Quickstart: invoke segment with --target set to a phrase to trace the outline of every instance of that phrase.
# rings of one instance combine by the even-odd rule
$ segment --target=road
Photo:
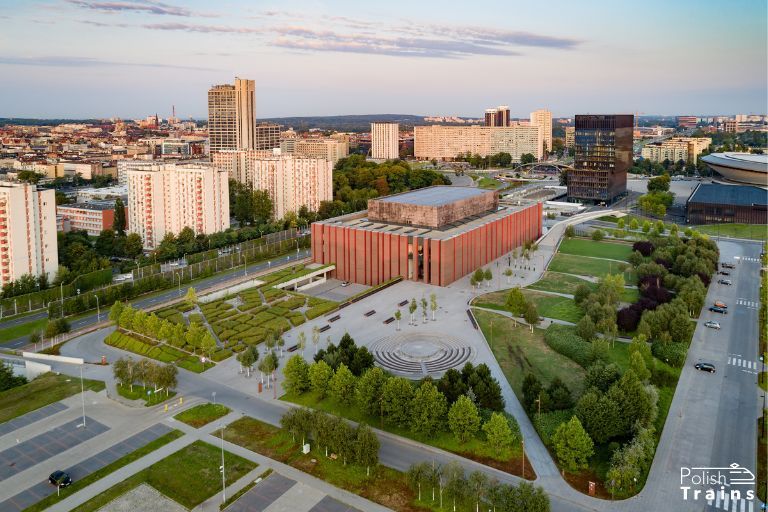
[[[139,297],[129,302],[136,307],[146,308],[172,300],[184,295],[189,287],[193,287],[199,293],[225,282],[245,275],[247,271],[251,273],[269,269],[272,264],[277,265],[291,261],[295,261],[307,258],[311,253],[310,249],[302,249],[297,253],[293,252],[287,255],[263,262],[248,265],[247,269],[239,268],[235,271],[227,271],[178,287],[169,289],[144,298]],[[70,322],[71,329],[74,331],[97,323],[98,319],[104,320],[108,311],[106,307],[98,317],[96,313],[92,313]],[[38,319],[48,317],[45,311],[0,323],[0,329],[22,324]],[[7,348],[20,348],[28,343],[29,336],[24,336],[0,344],[0,346]]]

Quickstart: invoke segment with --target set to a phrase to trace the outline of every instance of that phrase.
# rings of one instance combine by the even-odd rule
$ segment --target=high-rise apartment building
[[[575,144],[575,126],[566,126],[565,129],[565,147],[570,150],[574,148]]]
[[[297,212],[304,205],[311,211],[318,211],[321,201],[331,201],[333,197],[333,162],[324,158],[315,158],[287,155],[277,155],[267,151],[251,151],[224,151],[213,155],[213,166],[227,174],[229,178],[248,185],[254,189],[267,191],[272,199],[274,218],[281,219],[289,212]]]
[[[568,199],[597,203],[611,203],[626,193],[627,170],[632,166],[633,136],[633,115],[577,115],[575,122],[575,142],[574,169],[568,172],[567,181]]]
[[[510,110],[509,106],[503,105],[495,108],[487,109],[485,111],[485,126],[490,127],[505,127],[510,125]]]
[[[530,124],[532,125],[541,126],[543,130],[543,141],[546,147],[547,152],[552,152],[552,116],[551,112],[545,109],[540,109],[530,113]]]
[[[208,92],[208,132],[210,149],[211,153],[222,150],[243,149],[256,149],[255,130],[255,82],[251,80],[236,78],[234,85],[226,84],[213,86]]]
[[[371,124],[371,158],[375,159],[386,160],[395,159],[399,158],[399,124],[395,122],[375,122]]]
[[[255,125],[254,148],[236,148],[239,149],[245,149],[268,150],[275,149],[280,147],[280,125],[272,123],[261,122]]]
[[[542,158],[543,134],[541,127],[528,125],[513,125],[505,127],[491,127],[475,125],[469,126],[455,126],[432,125],[414,127],[414,156],[418,159],[454,160],[457,156],[468,152],[482,156],[487,156],[502,152],[510,153],[513,161],[519,162],[522,154],[529,153],[538,159]]]
[[[196,234],[210,234],[228,229],[230,225],[228,177],[226,171],[220,170],[209,164],[186,164],[163,163],[149,166],[139,166],[127,169],[128,193],[128,227],[130,232],[139,233],[146,249],[156,248],[167,233],[177,234],[183,229],[189,226]]]
[[[294,138],[281,140],[280,146],[282,154],[330,160],[334,164],[339,160],[348,156],[349,152],[349,143],[342,140],[332,139],[302,139]]]
[[[658,163],[662,163],[666,160],[675,163],[681,160],[687,163],[696,164],[700,154],[711,145],[713,139],[705,137],[675,137],[659,142],[646,144],[641,151],[641,156],[645,159]]]
[[[0,182],[0,287],[18,279],[27,274],[38,276],[46,274],[50,281],[55,277],[58,267],[55,194],[54,189],[40,190],[34,185],[18,183]]]

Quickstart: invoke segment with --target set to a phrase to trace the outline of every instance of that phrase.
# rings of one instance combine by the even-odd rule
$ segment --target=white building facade
[[[399,124],[392,122],[375,122],[371,124],[371,158],[381,160],[389,160],[399,158]]]

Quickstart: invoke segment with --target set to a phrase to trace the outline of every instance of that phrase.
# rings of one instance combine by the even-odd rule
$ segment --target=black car
[[[732,281],[729,279],[719,279],[718,282],[718,284],[728,285],[732,285]]]
[[[735,268],[735,265],[728,263],[721,263],[721,266],[722,268],[733,269]]]
[[[68,473],[58,470],[52,473],[49,477],[49,483],[55,486],[60,487],[66,487],[72,484],[72,480]]]
[[[703,371],[711,373],[715,373],[716,371],[715,367],[713,364],[707,363],[697,363],[694,367],[698,370]]]
[[[715,306],[711,306],[713,307],[709,307],[709,311],[712,312],[723,314],[727,314],[727,310],[723,308]]]
[[[730,272],[726,271],[719,271],[718,274],[721,275],[726,276],[730,276]]]

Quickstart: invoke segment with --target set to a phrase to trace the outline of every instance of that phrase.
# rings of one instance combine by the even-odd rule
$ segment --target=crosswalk
[[[739,260],[743,262],[758,262],[762,261],[758,258],[750,257],[740,257]]]
[[[755,512],[755,504],[753,500],[742,499],[734,500],[730,500],[729,494],[725,493],[722,500],[721,499],[720,493],[716,493],[717,495],[715,500],[707,500],[708,505],[717,509],[733,512]]]
[[[749,373],[756,373],[761,363],[744,359],[738,356],[729,356],[728,360],[728,364],[733,366],[738,367],[745,371]]]
[[[741,305],[746,307],[750,309],[758,309],[759,307],[759,302],[745,299],[741,298],[740,298],[738,299],[737,300],[737,305]]]

